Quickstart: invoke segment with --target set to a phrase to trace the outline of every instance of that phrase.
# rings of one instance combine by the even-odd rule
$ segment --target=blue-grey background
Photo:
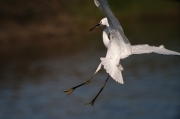
[[[100,62],[100,57],[104,57],[106,53],[106,49],[103,44],[102,39],[102,31],[105,27],[100,28],[90,32],[88,30],[100,21],[104,16],[100,10],[95,6],[93,1],[75,0],[60,1],[54,0],[50,1],[44,0],[45,1],[28,0],[24,1],[20,0],[15,1],[11,0],[6,1],[0,0],[0,94],[0,119],[93,119],[107,119],[112,118],[117,119],[121,118],[126,119],[180,119],[180,57],[176,56],[167,56],[155,54],[133,55],[121,61],[124,71],[122,72],[125,83],[124,85],[116,83],[114,80],[110,79],[105,88],[96,101],[94,107],[83,105],[92,100],[104,83],[107,76],[106,70],[101,70],[94,78],[91,83],[76,90],[68,98],[62,90],[66,89],[79,84],[89,79],[94,72]],[[168,49],[180,52],[180,44],[179,3],[170,1],[148,1],[140,0],[118,1],[119,0],[109,1],[110,6],[121,23],[126,35],[132,44],[146,44],[158,46],[163,44]]]

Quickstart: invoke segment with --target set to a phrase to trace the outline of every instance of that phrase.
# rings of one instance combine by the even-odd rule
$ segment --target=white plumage
[[[94,0],[95,3],[97,7],[98,7],[102,10],[106,17],[107,18],[103,18],[97,26],[93,28],[93,29],[97,27],[98,26],[106,25],[106,29],[103,32],[103,42],[107,49],[107,52],[106,57],[102,58],[100,58],[101,62],[100,64],[104,66],[104,68],[109,75],[116,81],[119,83],[124,84],[124,83],[121,71],[123,70],[123,68],[120,64],[120,60],[125,58],[133,54],[153,53],[155,53],[167,55],[180,55],[180,53],[173,51],[165,49],[163,45],[159,46],[160,47],[145,45],[131,45],[129,41],[126,37],[120,24],[117,19],[111,11],[108,4],[106,0]]]
[[[102,10],[106,17],[101,20],[99,24],[92,28],[90,31],[97,27],[102,25],[106,25],[106,29],[103,32],[103,42],[107,49],[107,52],[106,57],[102,58],[100,58],[101,62],[97,68],[95,72],[91,78],[85,82],[81,84],[71,88],[68,90],[64,90],[64,92],[65,92],[69,95],[77,88],[84,85],[89,84],[92,79],[96,73],[100,70],[103,65],[104,67],[104,68],[109,75],[108,76],[104,84],[98,93],[92,101],[88,103],[85,104],[90,105],[88,104],[93,105],[96,99],[101,92],[104,88],[110,76],[116,81],[119,83],[124,84],[124,83],[121,71],[123,70],[123,68],[120,63],[120,60],[125,58],[133,54],[137,54],[150,53],[154,52],[155,53],[167,55],[180,55],[180,53],[173,51],[165,49],[163,45],[162,45],[158,47],[146,45],[131,45],[129,41],[126,37],[120,24],[117,19],[112,12],[109,7],[107,0],[94,0],[96,6]]]

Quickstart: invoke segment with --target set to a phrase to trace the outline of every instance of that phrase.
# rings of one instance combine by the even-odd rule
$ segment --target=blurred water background
[[[174,56],[166,56],[155,54],[133,55],[121,61],[124,70],[122,73],[126,84],[122,85],[117,83],[113,80],[109,80],[104,90],[95,102],[94,108],[83,105],[92,100],[103,84],[107,75],[104,70],[100,71],[94,78],[90,84],[75,90],[69,98],[62,91],[85,81],[91,77],[100,62],[100,57],[104,57],[106,53],[106,49],[103,44],[102,39],[102,31],[105,27],[100,28],[88,33],[88,30],[100,21],[104,16],[102,12],[95,6],[93,0],[68,0],[64,1],[52,0],[36,1],[38,0],[0,0],[0,119],[93,119],[121,119],[180,119],[180,57]],[[138,44],[146,44],[158,46],[162,44],[168,49],[180,52],[180,28],[179,3],[171,1],[162,1],[133,0],[123,1],[117,0],[109,1],[110,7],[119,20],[127,37],[133,45]]]

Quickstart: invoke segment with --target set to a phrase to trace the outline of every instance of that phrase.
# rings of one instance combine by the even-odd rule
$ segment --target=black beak
[[[91,31],[96,28],[100,26],[102,24],[97,24],[97,25],[90,29],[89,31]]]

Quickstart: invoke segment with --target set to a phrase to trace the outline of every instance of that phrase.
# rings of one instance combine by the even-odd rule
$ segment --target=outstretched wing
[[[131,54],[130,42],[129,41],[124,34],[123,30],[119,22],[112,12],[108,4],[107,0],[94,0],[95,3],[98,8],[100,8],[107,18],[108,19],[109,27],[111,38],[111,40],[115,40],[116,44],[118,45],[120,50],[123,51],[125,50],[127,53],[127,54]]]
[[[152,53],[156,53],[166,55],[180,55],[180,53],[166,49],[165,49],[163,45],[159,46],[160,47],[145,45],[133,45],[131,46],[132,48],[132,54],[137,54]]]

